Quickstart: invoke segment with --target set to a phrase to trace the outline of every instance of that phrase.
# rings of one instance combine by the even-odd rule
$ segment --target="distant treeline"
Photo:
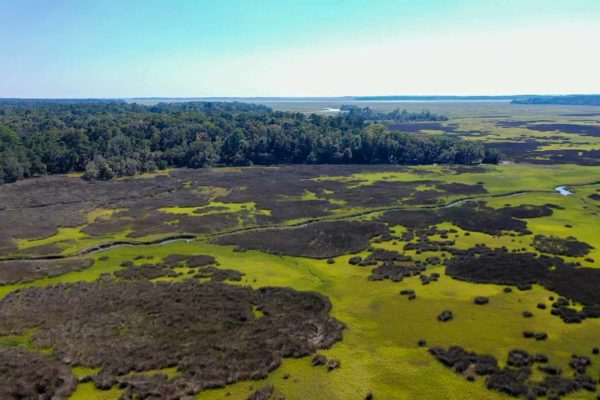
[[[109,179],[115,176],[128,176],[170,167],[199,167],[228,165],[311,163],[472,164],[482,162],[497,163],[499,154],[476,142],[452,137],[391,132],[383,125],[358,116],[371,113],[361,108],[332,117],[288,112],[276,112],[265,106],[243,103],[225,102],[221,103],[203,102],[174,103],[149,106],[119,102],[36,102],[0,101],[0,183],[39,175],[74,172],[84,172],[87,179]],[[408,121],[440,117],[426,112],[415,114],[400,111],[391,117],[401,116]]]
[[[361,108],[355,105],[341,105],[340,110],[347,113],[346,117],[350,119],[354,119],[368,121],[391,121],[404,123],[405,122],[438,121],[446,121],[449,119],[445,116],[432,113],[427,110],[417,113],[409,112],[405,109],[401,111],[399,108],[387,113],[378,112],[368,107]]]
[[[353,100],[360,101],[493,101],[502,100],[507,101],[523,97],[522,95],[511,95],[481,96],[456,96],[440,95],[420,96],[392,95],[390,96],[361,96],[352,98]]]
[[[515,99],[510,102],[514,104],[526,104],[571,105],[579,105],[600,106],[600,95],[564,95],[562,96],[535,96],[523,99]]]

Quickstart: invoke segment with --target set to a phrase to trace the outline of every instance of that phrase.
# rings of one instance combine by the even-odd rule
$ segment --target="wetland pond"
[[[565,186],[559,186],[555,188],[555,191],[564,196],[567,196],[572,194],[572,192]]]

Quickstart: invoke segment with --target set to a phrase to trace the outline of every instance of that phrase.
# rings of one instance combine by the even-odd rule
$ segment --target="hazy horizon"
[[[284,95],[280,96],[142,96],[122,97],[118,96],[96,97],[0,97],[0,99],[7,100],[102,100],[158,100],[162,99],[169,100],[234,100],[238,99],[243,100],[261,100],[265,101],[270,100],[276,101],[280,100],[291,101],[317,101],[321,100],[326,101],[373,102],[389,102],[442,101],[453,101],[454,97],[458,101],[481,101],[476,99],[482,98],[482,101],[509,101],[513,98],[544,96],[600,96],[600,92],[596,93],[523,93],[496,95],[483,94],[479,95],[471,95],[455,94],[439,95],[435,94],[425,95],[398,94],[384,95],[363,94],[359,95],[325,96],[288,96]],[[393,99],[397,97],[402,99]]]
[[[441,95],[585,94],[600,93],[600,54],[595,50],[600,39],[600,2],[593,0],[570,2],[547,0],[488,2],[472,0],[415,2],[402,0],[348,1],[304,1],[278,0],[250,1],[234,0],[218,2],[204,1],[73,1],[24,0],[0,3],[0,53],[5,62],[0,65],[0,98],[161,98],[254,97],[335,97],[365,95],[399,95],[420,96]]]

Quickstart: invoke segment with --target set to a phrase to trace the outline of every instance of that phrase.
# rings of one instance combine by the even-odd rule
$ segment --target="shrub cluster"
[[[591,364],[588,358],[574,355],[569,365],[577,371],[573,378],[562,377],[560,368],[544,365],[538,366],[538,369],[546,374],[542,381],[531,381],[532,372],[531,368],[533,364],[546,364],[549,360],[545,354],[532,355],[523,350],[517,349],[509,351],[505,368],[500,368],[495,357],[487,355],[480,355],[474,352],[469,352],[458,346],[452,346],[447,349],[439,347],[432,347],[428,350],[436,359],[446,366],[451,368],[456,372],[465,375],[469,381],[473,381],[476,375],[486,376],[486,387],[491,390],[499,391],[514,397],[520,397],[528,399],[535,399],[539,397],[545,397],[549,399],[559,399],[569,394],[582,390],[595,391],[597,381],[589,376],[585,375],[585,368]]]
[[[587,243],[579,241],[575,238],[570,236],[566,238],[562,238],[553,236],[534,235],[533,245],[539,252],[572,257],[582,257],[589,253],[594,248]]]
[[[68,398],[75,388],[78,380],[72,375],[69,366],[44,356],[21,348],[6,346],[0,346],[0,399],[35,399],[46,400],[62,398]]]
[[[334,221],[332,222],[324,222],[310,223],[299,227],[285,228],[274,228],[222,236],[214,239],[215,243],[225,245],[235,245],[241,250],[258,250],[272,253],[325,259],[345,254],[358,252],[367,248],[371,239],[377,236],[388,234],[389,230],[384,224],[373,222],[343,221]]]
[[[465,251],[453,251],[454,257],[446,261],[446,273],[457,279],[480,283],[488,283],[516,285],[521,289],[531,288],[531,284],[537,283],[569,299],[584,304],[583,310],[579,311],[569,307],[567,299],[559,299],[552,304],[552,314],[560,316],[566,322],[580,322],[583,318],[600,318],[600,293],[597,289],[600,284],[600,269],[576,267],[576,263],[567,263],[561,258],[557,256],[537,255],[529,252],[519,253],[513,253],[504,248],[491,249],[485,246],[477,246]],[[542,303],[538,308],[545,309],[546,305]]]
[[[161,282],[153,283],[145,280],[117,281],[106,277],[96,282],[83,282],[26,288],[8,295],[0,301],[0,336],[36,328],[33,342],[40,347],[53,347],[53,358],[74,365],[100,368],[99,373],[91,377],[99,389],[108,389],[116,384],[128,390],[132,398],[143,397],[150,393],[159,398],[177,398],[194,395],[205,388],[219,387],[241,380],[266,378],[267,374],[279,366],[282,357],[301,357],[330,346],[341,338],[342,324],[328,315],[332,306],[326,298],[316,293],[298,292],[290,288],[267,287],[256,290],[246,287],[216,283],[202,283],[192,280],[176,283]],[[168,368],[176,366],[180,374],[173,380],[151,377],[138,378],[128,373]],[[260,317],[254,317],[253,308],[263,311]]]

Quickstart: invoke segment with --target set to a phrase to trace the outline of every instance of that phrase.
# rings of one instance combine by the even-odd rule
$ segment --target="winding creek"
[[[337,216],[328,216],[312,219],[295,224],[285,225],[279,224],[252,226],[223,231],[205,235],[200,235],[180,234],[153,241],[119,241],[104,243],[72,254],[43,256],[23,256],[0,258],[0,262],[4,261],[19,260],[48,260],[65,259],[87,255],[105,251],[122,246],[135,246],[158,245],[182,241],[188,243],[194,240],[206,240],[225,235],[256,230],[273,229],[281,229],[302,227],[319,222],[328,221],[349,219],[373,215],[382,212],[398,210],[408,210],[439,209],[457,206],[466,202],[473,201],[483,200],[491,198],[501,198],[518,196],[533,193],[557,193],[564,196],[572,195],[574,193],[569,190],[570,186],[585,186],[598,185],[600,181],[593,181],[595,182],[568,186],[566,185],[555,187],[553,191],[547,190],[530,190],[511,192],[484,196],[468,197],[454,200],[446,204],[428,206],[414,207],[397,206],[380,208]]]

